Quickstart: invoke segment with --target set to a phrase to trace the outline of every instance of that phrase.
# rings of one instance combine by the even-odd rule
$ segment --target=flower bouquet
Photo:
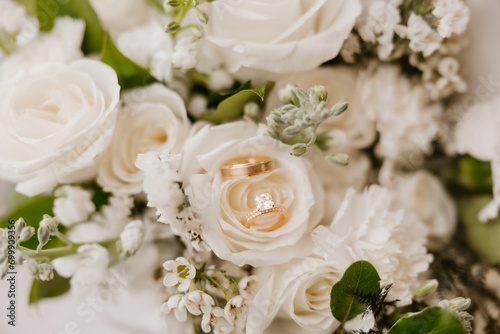
[[[0,0],[0,176],[2,183],[0,214],[0,296],[2,333],[27,333],[36,330],[46,333],[354,333],[425,334],[500,333],[500,217],[500,153],[497,80],[488,63],[486,30],[498,24],[492,15],[500,6],[492,0],[488,5],[457,0],[204,0]]]

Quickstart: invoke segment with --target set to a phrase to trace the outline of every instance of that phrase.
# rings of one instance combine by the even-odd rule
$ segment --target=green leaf
[[[82,51],[87,54],[101,51],[104,39],[106,34],[95,11],[88,0],[67,0],[63,1],[55,0],[36,0],[36,16],[39,22],[41,31],[50,31],[53,27],[55,18],[59,16],[69,16],[84,20],[86,25],[82,46]],[[25,1],[25,7],[28,8],[31,6],[30,1]]]
[[[40,221],[42,220],[44,214],[53,215],[53,211],[52,211],[54,199],[52,196],[46,195],[40,195],[32,197],[28,197],[12,191],[9,198],[9,207],[11,210],[6,217],[3,218],[0,222],[0,227],[4,228],[8,226],[9,220],[16,220],[22,217],[25,221],[27,225],[32,226],[37,229]],[[62,246],[64,244],[57,238],[52,238],[43,249],[48,249]],[[38,241],[35,235],[31,239],[23,243],[22,246],[32,249],[37,249]],[[59,225],[59,230],[63,231],[64,227]]]
[[[395,325],[389,330],[388,334],[464,334],[464,328],[462,323],[456,316],[446,309],[439,307],[429,307],[417,313],[409,314],[397,321]]]
[[[493,199],[491,195],[480,195],[465,198],[459,201],[459,214],[465,228],[466,237],[469,244],[472,249],[483,257],[486,258],[495,263],[500,263],[500,217],[482,224],[478,219],[478,213],[483,208]]]
[[[127,89],[135,87],[148,85],[158,81],[157,79],[150,75],[149,71],[139,66],[120,52],[109,36],[106,37],[104,44],[101,60],[113,68],[117,74],[119,83],[122,89]]]
[[[380,278],[375,268],[369,262],[363,261],[359,261],[352,264],[346,271],[339,282],[332,287],[331,294],[330,306],[332,314],[336,319],[343,322],[347,321],[364,312],[370,304],[367,301],[367,297],[376,299],[380,291]]]
[[[214,104],[218,105],[215,113],[205,113],[199,118],[216,124],[232,121],[242,116],[245,104],[254,101],[263,101],[265,95],[269,92],[273,85],[273,82],[267,82],[254,89],[250,89],[251,85],[251,82],[246,82],[236,91],[225,95],[217,94],[212,94],[209,98],[209,106]]]
[[[70,278],[65,278],[59,275],[54,270],[54,278],[49,281],[42,281],[34,278],[31,289],[29,299],[29,304],[33,304],[37,303],[41,299],[59,296],[69,291],[70,287]]]
[[[491,192],[492,188],[492,184],[491,167],[490,162],[482,161],[476,159],[470,156],[464,156],[459,159],[457,163],[453,168],[452,172],[452,176],[459,185],[471,190],[486,191]]]

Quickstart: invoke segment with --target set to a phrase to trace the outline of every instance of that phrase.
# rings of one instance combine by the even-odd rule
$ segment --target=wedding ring
[[[266,232],[273,231],[284,225],[287,221],[289,216],[286,208],[279,206],[275,206],[272,196],[268,193],[264,193],[254,197],[254,201],[256,206],[256,209],[247,214],[241,222],[243,226],[249,229],[253,227],[258,231],[262,231]],[[270,215],[272,214],[276,214],[280,215],[280,219],[272,223],[259,223],[258,218],[266,215]]]
[[[258,157],[251,157],[234,159],[227,162],[222,165],[221,170],[222,177],[226,179],[230,179],[240,177],[249,177],[259,175],[270,171],[274,169],[276,164],[274,159],[264,156],[260,156]]]

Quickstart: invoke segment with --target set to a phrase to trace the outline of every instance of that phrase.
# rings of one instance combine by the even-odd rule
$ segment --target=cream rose
[[[138,193],[142,191],[143,173],[134,165],[139,154],[153,151],[160,152],[179,153],[189,132],[190,125],[183,100],[177,93],[158,83],[150,86],[129,91],[123,95],[124,106],[120,113],[120,118],[110,144],[99,164],[98,181],[106,191],[111,191],[115,193]]]
[[[197,150],[204,153],[195,155],[203,173],[191,175],[190,180],[193,204],[201,215],[203,236],[216,255],[223,259],[232,261],[238,265],[250,264],[254,266],[281,263],[310,250],[308,232],[318,224],[323,212],[323,193],[320,185],[307,160],[290,156],[289,147],[273,139],[255,137],[256,126],[245,121],[200,130],[186,146],[185,156],[189,157]],[[286,208],[290,217],[283,226],[270,231],[261,231],[243,226],[241,222],[247,213],[255,209],[254,197],[267,192],[271,195],[275,204]],[[221,165],[231,159],[257,155],[275,158],[277,167],[269,173],[251,177],[223,180],[220,171]],[[206,136],[216,132],[220,132],[210,137]],[[181,168],[193,166],[184,164]]]
[[[103,151],[108,144],[114,129],[116,120],[116,106],[119,99],[119,87],[116,74],[109,66],[97,61],[85,59],[73,62],[69,65],[49,63],[32,68],[26,74],[0,84],[0,171],[5,178],[15,181],[21,181],[16,188],[21,193],[32,195],[48,190],[70,173],[92,164],[95,156]]]
[[[300,0],[292,1],[272,0],[258,0],[236,1],[222,0],[207,4],[204,8],[207,12],[210,18],[206,31],[206,39],[218,47],[225,58],[227,66],[232,73],[242,67],[246,67],[277,72],[291,72],[315,68],[325,61],[332,59],[337,55],[344,41],[354,26],[355,21],[361,10],[361,6],[358,0],[326,0],[310,1]]]
[[[332,333],[340,323],[332,316],[330,308],[330,292],[333,285],[339,281],[343,273],[336,268],[321,259],[310,257],[294,259],[290,262],[272,267],[258,268],[257,273],[262,288],[256,293],[249,309],[247,321],[246,334],[252,334],[269,333],[268,327],[277,319],[287,319],[292,320],[293,324],[289,324],[291,333]]]

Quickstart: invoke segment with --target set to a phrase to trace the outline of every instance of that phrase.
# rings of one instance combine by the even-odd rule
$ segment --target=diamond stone
[[[269,209],[274,207],[274,203],[272,197],[269,193],[264,193],[262,194],[254,197],[254,202],[258,210],[264,210]]]

